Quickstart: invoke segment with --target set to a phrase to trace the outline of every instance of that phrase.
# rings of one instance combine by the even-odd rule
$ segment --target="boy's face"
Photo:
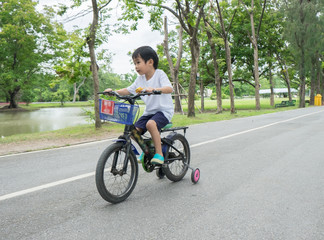
[[[139,75],[143,75],[148,73],[155,69],[154,68],[153,63],[154,63],[152,59],[149,60],[145,63],[144,59],[141,57],[139,56],[133,59],[133,60],[135,67],[136,70]]]

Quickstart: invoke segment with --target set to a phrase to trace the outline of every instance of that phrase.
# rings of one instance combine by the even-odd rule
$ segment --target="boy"
[[[171,95],[173,88],[166,74],[161,69],[157,69],[159,60],[155,51],[150,46],[144,46],[135,50],[132,56],[136,71],[140,75],[131,86],[116,91],[118,94],[123,95],[136,94],[136,89],[141,87],[147,92],[153,92],[154,90],[161,91],[161,95],[151,95],[141,97],[146,106],[144,113],[135,124],[136,129],[143,135],[147,130],[151,135],[155,148],[155,154],[151,161],[152,164],[164,164],[164,159],[161,144],[160,130],[171,121],[174,112],[173,107],[173,103]],[[143,152],[139,159],[142,161],[144,157]],[[113,90],[109,88],[104,91],[109,92]]]

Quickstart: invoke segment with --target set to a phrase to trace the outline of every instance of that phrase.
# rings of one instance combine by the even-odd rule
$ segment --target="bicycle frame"
[[[148,157],[150,160],[153,156],[155,152],[151,152],[144,139],[139,133],[136,129],[134,125],[125,125],[124,132],[115,142],[123,142],[125,146],[125,157],[123,165],[123,169],[122,173],[120,172],[116,172],[116,167],[118,155],[116,154],[112,165],[111,172],[114,174],[123,174],[127,172],[127,168],[129,159],[129,153],[130,155],[132,150],[135,155],[140,155],[136,148],[131,141],[132,139],[138,144],[141,149]],[[164,147],[164,150],[166,150],[166,147],[169,146],[179,154],[179,156],[175,158],[168,158],[165,163],[167,164],[177,160],[181,160],[183,156],[182,152],[172,145],[169,139],[171,139],[174,134],[176,134],[174,131],[183,130],[185,134],[187,127],[179,127],[177,128],[173,128],[160,131],[165,132],[172,131],[172,133],[165,137],[161,138],[161,142]]]

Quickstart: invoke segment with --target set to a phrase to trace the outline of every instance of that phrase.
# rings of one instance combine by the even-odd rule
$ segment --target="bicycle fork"
[[[112,161],[111,173],[114,175],[118,175],[122,176],[122,175],[127,173],[127,170],[128,164],[131,148],[131,146],[130,139],[129,139],[125,141],[125,145],[122,147],[125,148],[125,156],[123,160],[123,165],[122,169],[118,170],[117,167],[119,157],[121,150],[115,152],[113,162]]]

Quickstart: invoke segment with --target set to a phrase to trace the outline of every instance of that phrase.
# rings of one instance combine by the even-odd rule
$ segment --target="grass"
[[[297,102],[295,107],[273,108],[275,107],[270,106],[269,99],[261,99],[261,110],[255,110],[255,99],[236,99],[235,104],[236,114],[231,114],[229,110],[230,108],[230,101],[226,99],[222,103],[224,110],[221,114],[216,114],[216,100],[205,100],[205,113],[200,113],[196,109],[196,116],[189,118],[185,115],[175,114],[172,120],[174,126],[185,126],[207,122],[216,121],[228,120],[236,118],[246,117],[288,110],[297,108],[298,104]],[[52,140],[67,139],[95,138],[103,135],[108,137],[109,134],[115,134],[122,133],[124,125],[110,122],[102,125],[102,129],[95,129],[94,125],[90,124],[78,126],[52,131],[26,134],[21,134],[0,138],[0,144],[35,141],[44,140],[48,141]],[[59,107],[60,103],[44,103],[34,104],[34,103],[27,106],[21,106],[31,110],[46,107]],[[88,102],[76,103],[65,103],[64,107],[83,107],[92,105]],[[184,111],[187,112],[187,103],[183,102]],[[275,104],[287,99],[279,98],[281,99],[276,99]],[[195,103],[200,109],[200,101],[196,101]]]
[[[81,125],[52,131],[41,132],[37,133],[19,134],[6,137],[0,139],[0,145],[3,144],[23,142],[36,141],[47,141],[63,139],[88,139],[86,138],[96,139],[96,138],[100,139],[101,136],[109,136],[109,134],[114,134],[121,133],[123,129],[123,125],[111,123],[102,124],[102,129],[95,129],[94,125],[92,124]]]

